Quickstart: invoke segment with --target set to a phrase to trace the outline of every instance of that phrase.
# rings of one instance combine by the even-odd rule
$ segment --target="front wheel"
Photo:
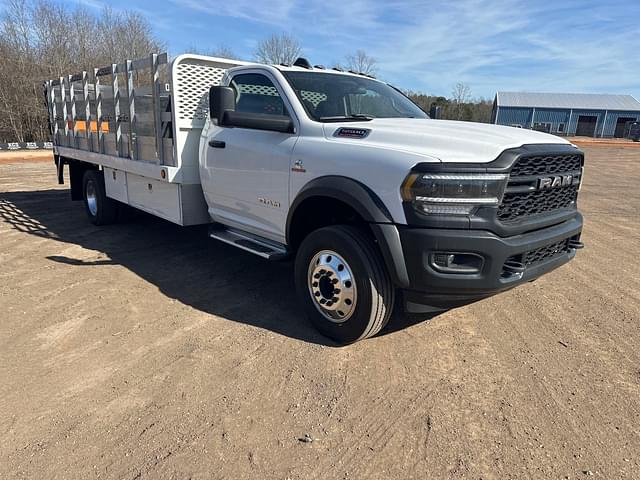
[[[311,321],[320,332],[342,344],[351,343],[375,335],[386,325],[391,314],[394,302],[394,289],[381,257],[373,242],[360,230],[352,226],[338,225],[318,229],[307,236],[298,250],[295,263],[295,276],[297,292]]]

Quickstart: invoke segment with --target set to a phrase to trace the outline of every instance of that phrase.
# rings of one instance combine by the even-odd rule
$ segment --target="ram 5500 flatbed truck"
[[[386,325],[397,298],[408,312],[429,312],[463,305],[531,281],[569,261],[581,246],[582,219],[576,204],[584,167],[584,153],[564,139],[531,130],[456,121],[432,120],[396,88],[366,75],[310,65],[304,58],[289,66],[254,64],[196,55],[182,55],[169,62],[166,54],[104,67],[48,81],[45,86],[59,182],[64,182],[64,165],[68,165],[72,200],[84,200],[89,219],[98,226],[115,222],[124,203],[181,225],[210,224],[210,237],[268,259],[295,258],[295,286],[309,319],[322,333],[343,344],[375,335]]]

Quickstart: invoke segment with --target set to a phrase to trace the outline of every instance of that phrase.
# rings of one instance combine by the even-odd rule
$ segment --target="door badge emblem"
[[[291,169],[292,172],[298,172],[302,173],[306,172],[306,169],[304,168],[302,160],[299,160],[299,159],[295,161],[293,166]]]

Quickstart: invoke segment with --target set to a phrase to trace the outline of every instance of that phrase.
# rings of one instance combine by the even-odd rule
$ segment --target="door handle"
[[[226,147],[226,143],[224,141],[214,140],[210,140],[208,143],[210,147],[217,148],[224,148]]]

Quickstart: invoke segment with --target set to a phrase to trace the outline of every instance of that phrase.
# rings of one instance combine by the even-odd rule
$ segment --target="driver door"
[[[284,244],[289,198],[289,177],[292,152],[298,137],[296,133],[287,133],[236,127],[219,127],[211,130],[207,145],[206,162],[211,188],[208,193],[215,205],[209,210],[216,221],[254,233]],[[236,111],[242,112],[281,115],[290,115],[282,95],[276,86],[276,82],[263,72],[243,73],[233,76],[230,83],[236,94]]]

